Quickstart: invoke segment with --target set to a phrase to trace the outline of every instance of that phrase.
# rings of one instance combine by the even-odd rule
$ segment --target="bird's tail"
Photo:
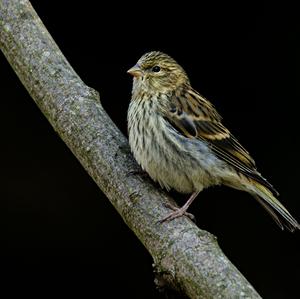
[[[251,193],[257,200],[267,211],[272,217],[282,230],[286,228],[292,232],[298,228],[300,231],[300,226],[296,220],[292,216],[284,206],[277,200],[273,194],[269,189],[258,182],[253,180],[252,183],[254,188],[250,191]]]

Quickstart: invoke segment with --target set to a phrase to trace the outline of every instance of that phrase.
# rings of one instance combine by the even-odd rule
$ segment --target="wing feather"
[[[172,125],[183,135],[188,138],[197,138],[207,143],[215,154],[221,159],[226,162],[235,169],[248,177],[253,179],[270,189],[276,194],[278,193],[260,174],[256,169],[255,162],[248,152],[221,122],[221,118],[220,116],[212,104],[189,86],[188,88],[184,87],[178,88],[171,98],[171,100],[165,112],[165,119]]]

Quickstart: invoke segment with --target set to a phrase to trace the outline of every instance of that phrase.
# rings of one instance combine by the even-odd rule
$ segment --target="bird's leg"
[[[189,207],[194,200],[196,198],[200,191],[196,191],[198,192],[194,192],[187,201],[181,208],[179,208],[169,205],[167,206],[170,208],[175,211],[164,217],[161,221],[160,219],[160,223],[162,223],[166,221],[170,221],[174,219],[182,216],[185,215],[192,219],[192,221],[195,217],[191,214],[186,212]]]

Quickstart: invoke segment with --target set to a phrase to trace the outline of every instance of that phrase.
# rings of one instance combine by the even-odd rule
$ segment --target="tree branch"
[[[200,229],[186,217],[174,220],[168,223],[160,224],[156,222],[170,212],[164,204],[171,201],[170,197],[153,186],[150,180],[146,180],[136,173],[139,168],[130,153],[127,141],[103,109],[96,91],[85,85],[69,64],[49,34],[28,0],[0,0],[0,47],[12,67],[38,106],[61,137],[120,214],[126,223],[135,233],[153,257],[156,271],[158,284],[166,284],[184,293],[191,298],[261,298],[253,288],[222,252],[217,243],[216,238],[209,233]]]

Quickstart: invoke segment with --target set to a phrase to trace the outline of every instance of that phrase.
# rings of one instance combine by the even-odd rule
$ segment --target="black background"
[[[300,50],[299,42],[300,30],[297,9],[286,4],[260,3],[205,2],[163,5],[159,2],[117,3],[102,5],[94,1],[79,2],[61,1],[31,1],[44,23],[75,70],[88,85],[100,91],[103,107],[126,135],[126,116],[131,90],[131,80],[126,72],[145,51],[162,50],[174,57],[186,70],[194,87],[213,102],[224,118],[224,123],[253,155],[260,170],[281,193],[281,200],[294,216],[300,220],[298,118]],[[1,107],[0,126],[1,130],[0,233],[0,273],[6,277],[5,282],[14,282],[9,291],[21,290],[24,294],[44,294],[61,289],[59,294],[94,293],[98,297],[151,298],[158,298],[153,282],[150,256],[121,219],[117,213],[54,131],[29,96],[1,53],[0,57]],[[200,227],[215,234],[224,252],[264,298],[297,298],[299,283],[299,233],[282,232],[260,206],[247,194],[223,187],[204,190],[191,208]],[[43,286],[43,292],[39,293],[38,286]]]

